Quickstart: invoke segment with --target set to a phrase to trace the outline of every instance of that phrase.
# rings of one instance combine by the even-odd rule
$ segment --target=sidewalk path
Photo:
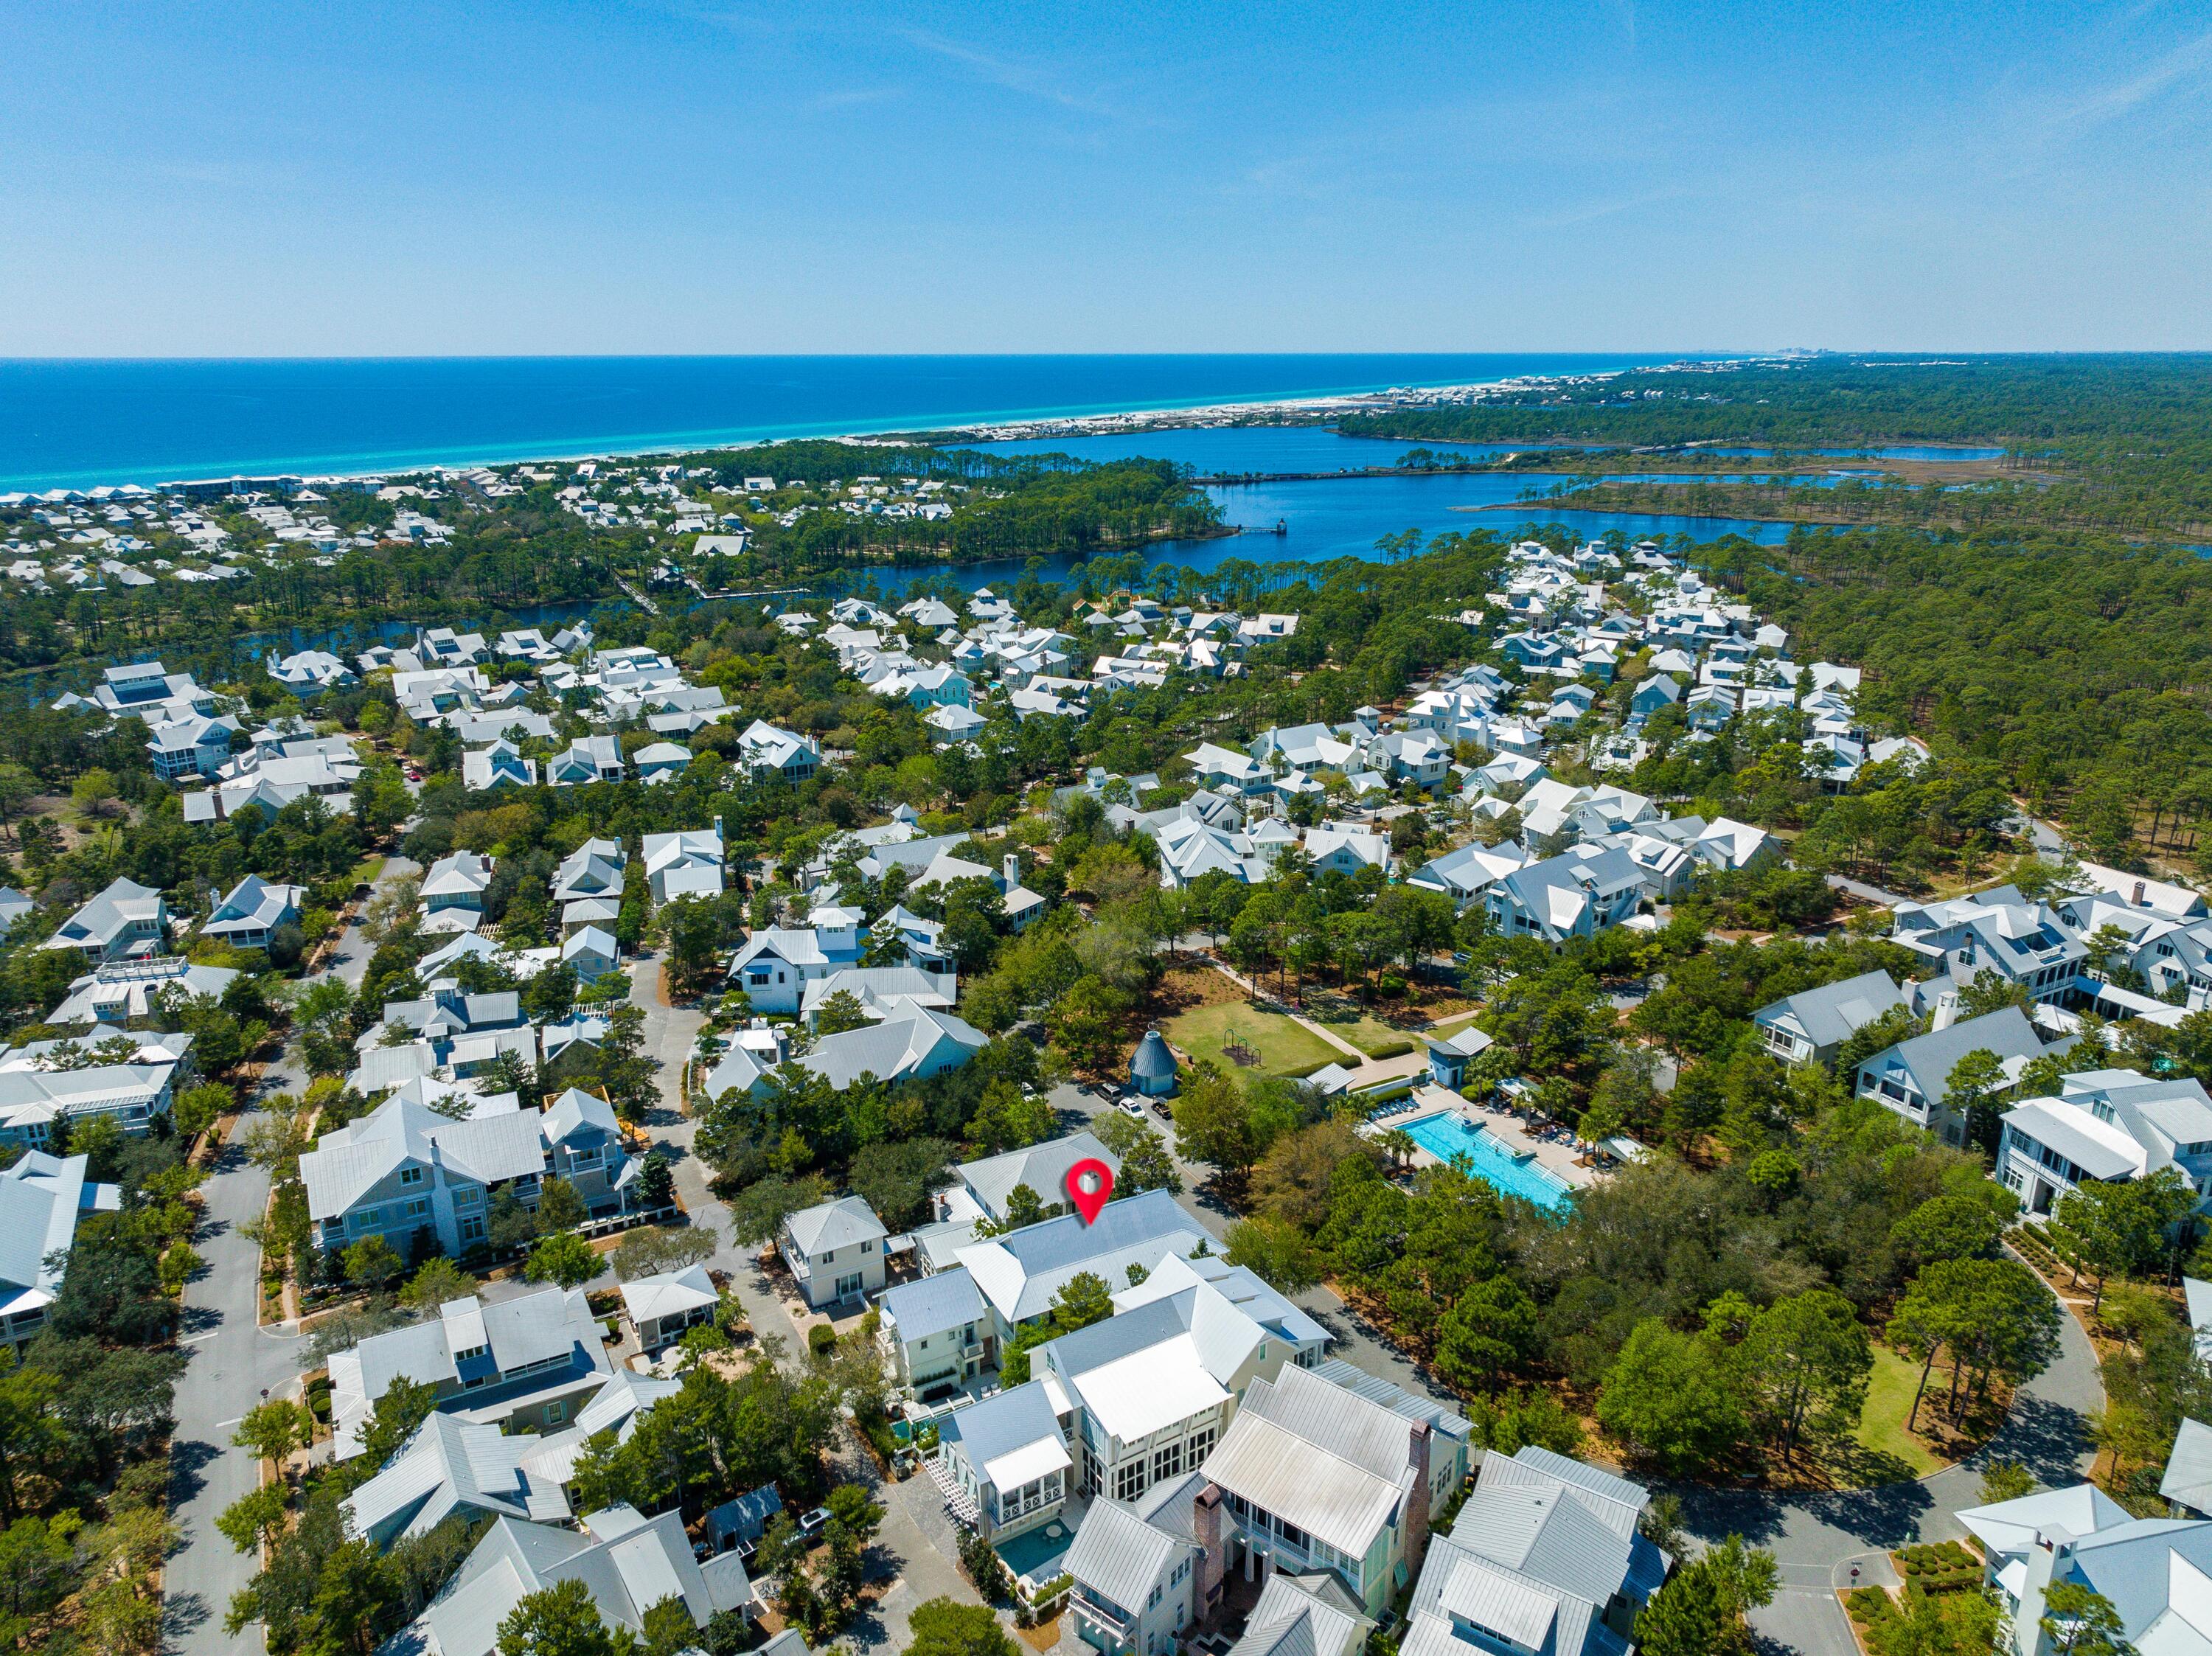
[[[1305,1015],[1282,1006],[1282,1015],[1349,1059],[1353,1074],[1347,1085],[1355,1091],[1415,1074],[1425,1068],[1428,1060],[1421,1049],[1419,1032],[1407,1032],[1415,1043],[1413,1052],[1388,1059],[1372,1059],[1352,1044]],[[1283,1003],[1217,957],[1208,955],[1205,962],[1259,1003],[1281,1007]]]

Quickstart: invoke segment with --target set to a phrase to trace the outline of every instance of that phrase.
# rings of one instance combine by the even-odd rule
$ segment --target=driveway
[[[215,1516],[258,1485],[258,1468],[246,1452],[231,1446],[230,1435],[246,1411],[268,1395],[297,1395],[301,1339],[284,1326],[257,1327],[260,1252],[238,1228],[264,1211],[269,1182],[245,1157],[240,1142],[258,1111],[248,1110],[218,1156],[204,1186],[204,1217],[197,1244],[206,1267],[185,1286],[181,1343],[193,1360],[177,1395],[169,1500],[182,1539],[166,1565],[165,1645],[181,1656],[234,1656],[241,1642],[223,1634],[222,1622],[232,1597],[254,1574],[255,1560],[237,1551],[214,1527]],[[356,927],[348,928],[323,974],[356,986],[372,951]],[[289,1046],[264,1074],[260,1094],[301,1091],[307,1078]],[[416,864],[393,856],[378,875],[380,887],[417,870]],[[258,1624],[242,1636],[249,1651],[260,1648],[262,1635]]]
[[[1872,904],[1893,908],[1913,900],[1872,885],[1831,873],[1824,878],[1830,888]]]
[[[1887,1584],[1894,1580],[1882,1555],[1899,1546],[1964,1537],[1956,1513],[1979,1504],[1982,1471],[1994,1459],[2018,1460],[2045,1485],[2057,1487],[2082,1482],[2094,1457],[2087,1420],[2105,1404],[2094,1350],[2081,1325],[2069,1313],[2062,1319],[2061,1350],[2051,1368],[2018,1390],[2008,1420],[1990,1443],[1967,1459],[1920,1480],[1868,1490],[1792,1496],[1672,1485],[1683,1503],[1685,1528],[1703,1542],[1716,1542],[1733,1532],[1775,1553],[1784,1586],[1772,1605],[1752,1617],[1753,1625],[1775,1650],[1802,1652],[1805,1656],[1853,1656],[1856,1647],[1834,1590],[1849,1585],[1854,1562],[1868,1584]]]

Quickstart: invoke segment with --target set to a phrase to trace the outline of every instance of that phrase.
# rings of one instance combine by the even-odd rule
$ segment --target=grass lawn
[[[1878,1342],[1873,1347],[1875,1363],[1856,1439],[1863,1447],[1910,1467],[1906,1476],[1917,1477],[1935,1471],[1947,1464],[1917,1438],[1905,1432],[1905,1422],[1919,1380],[1919,1367]],[[1923,1399],[1922,1411],[1924,1417],[1929,1411],[1928,1401]],[[1931,1378],[1931,1391],[1940,1391]]]
[[[354,883],[373,883],[380,872],[386,860],[382,854],[372,854],[364,858],[353,871],[351,877]]]
[[[1334,1018],[1318,1018],[1315,1021],[1340,1039],[1349,1042],[1372,1059],[1401,1055],[1413,1048],[1414,1037],[1364,1015],[1347,1020]]]
[[[1179,1049],[1212,1062],[1231,1076],[1259,1073],[1277,1076],[1301,1075],[1341,1059],[1345,1056],[1286,1016],[1259,1010],[1243,1000],[1232,1000],[1194,1007],[1167,1022],[1163,1033]],[[1223,1048],[1232,1042],[1257,1052],[1257,1065],[1240,1065],[1228,1057]]]
[[[1423,1037],[1440,1037],[1455,1034],[1470,1026],[1480,1014],[1480,1009],[1474,1009],[1436,1021],[1423,1032]]]

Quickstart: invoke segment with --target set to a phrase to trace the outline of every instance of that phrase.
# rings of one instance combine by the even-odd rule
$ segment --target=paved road
[[[805,1356],[794,1321],[760,1268],[757,1249],[731,1243],[727,1209],[708,1187],[710,1171],[691,1151],[698,1124],[684,1112],[680,1095],[683,1065],[692,1053],[705,1018],[696,1010],[665,1005],[659,996],[659,959],[647,956],[632,963],[632,1003],[645,1012],[645,1050],[659,1059],[662,1101],[647,1125],[655,1145],[672,1158],[678,1194],[694,1222],[714,1226],[722,1241],[709,1267],[728,1272],[755,1333],[773,1333],[784,1339],[784,1367],[802,1367]],[[879,1598],[848,1630],[843,1638],[866,1651],[897,1651],[910,1642],[910,1615],[915,1607],[933,1597],[949,1594],[969,1604],[980,1601],[957,1565],[957,1543],[933,1485],[924,1477],[886,1486],[856,1442],[837,1445],[838,1477],[863,1484],[885,1511],[885,1520],[868,1558],[869,1579],[886,1581]]]
[[[2056,825],[2023,810],[2014,827],[2016,832],[2020,824],[2024,823],[2036,852],[2045,860],[2055,864],[2063,863],[2067,853],[2067,846],[2062,833]]]
[[[644,1051],[658,1059],[661,1103],[647,1119],[647,1131],[655,1146],[670,1160],[678,1195],[693,1223],[712,1226],[720,1237],[720,1247],[708,1262],[710,1269],[729,1272],[736,1293],[756,1333],[775,1333],[795,1346],[793,1323],[759,1266],[757,1250],[732,1243],[727,1208],[708,1187],[711,1171],[692,1152],[697,1123],[684,1111],[681,1092],[684,1065],[692,1056],[705,1016],[695,1008],[671,1007],[662,1000],[659,987],[661,961],[650,954],[634,961],[630,968],[631,1003],[644,1011]]]
[[[1850,1567],[1858,1564],[1868,1584],[1887,1584],[1894,1580],[1882,1555],[1899,1545],[1963,1537],[1955,1513],[1979,1503],[1982,1470],[1993,1459],[2017,1459],[2048,1486],[2081,1482],[2094,1456],[2086,1422],[2105,1402],[2094,1352],[2081,1325],[2069,1314],[2063,1319],[2061,1352],[2051,1368],[2020,1389],[2007,1422],[1990,1445],[1966,1460],[1923,1479],[1870,1490],[1793,1497],[1686,1487],[1675,1489],[1683,1501],[1686,1528],[1707,1543],[1735,1532],[1776,1554],[1784,1586],[1774,1604],[1751,1619],[1771,1650],[1803,1652],[1803,1656],[1856,1656],[1856,1646],[1834,1590],[1850,1585]]]
[[[170,1501],[183,1538],[167,1564],[166,1646],[180,1656],[235,1656],[242,1641],[223,1635],[221,1623],[232,1597],[252,1575],[256,1561],[239,1554],[213,1526],[216,1515],[256,1486],[258,1472],[249,1455],[229,1442],[236,1423],[265,1394],[297,1394],[301,1342],[292,1330],[257,1327],[259,1251],[238,1228],[266,1208],[268,1180],[245,1158],[239,1143],[258,1110],[243,1117],[204,1186],[205,1220],[197,1245],[208,1263],[185,1289],[183,1341],[193,1359],[178,1394]],[[358,985],[372,950],[356,928],[348,928],[324,974]],[[299,1092],[307,1079],[289,1047],[265,1075],[260,1093]],[[389,858],[377,880],[380,886],[420,870],[410,861]],[[261,1647],[258,1626],[242,1636],[248,1652]]]

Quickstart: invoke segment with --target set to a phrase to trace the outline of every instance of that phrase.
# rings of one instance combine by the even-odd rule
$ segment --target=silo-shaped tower
[[[1148,1028],[1134,1052],[1130,1066],[1130,1084],[1134,1090],[1147,1096],[1168,1096],[1176,1090],[1178,1072],[1174,1055],[1158,1028]]]

